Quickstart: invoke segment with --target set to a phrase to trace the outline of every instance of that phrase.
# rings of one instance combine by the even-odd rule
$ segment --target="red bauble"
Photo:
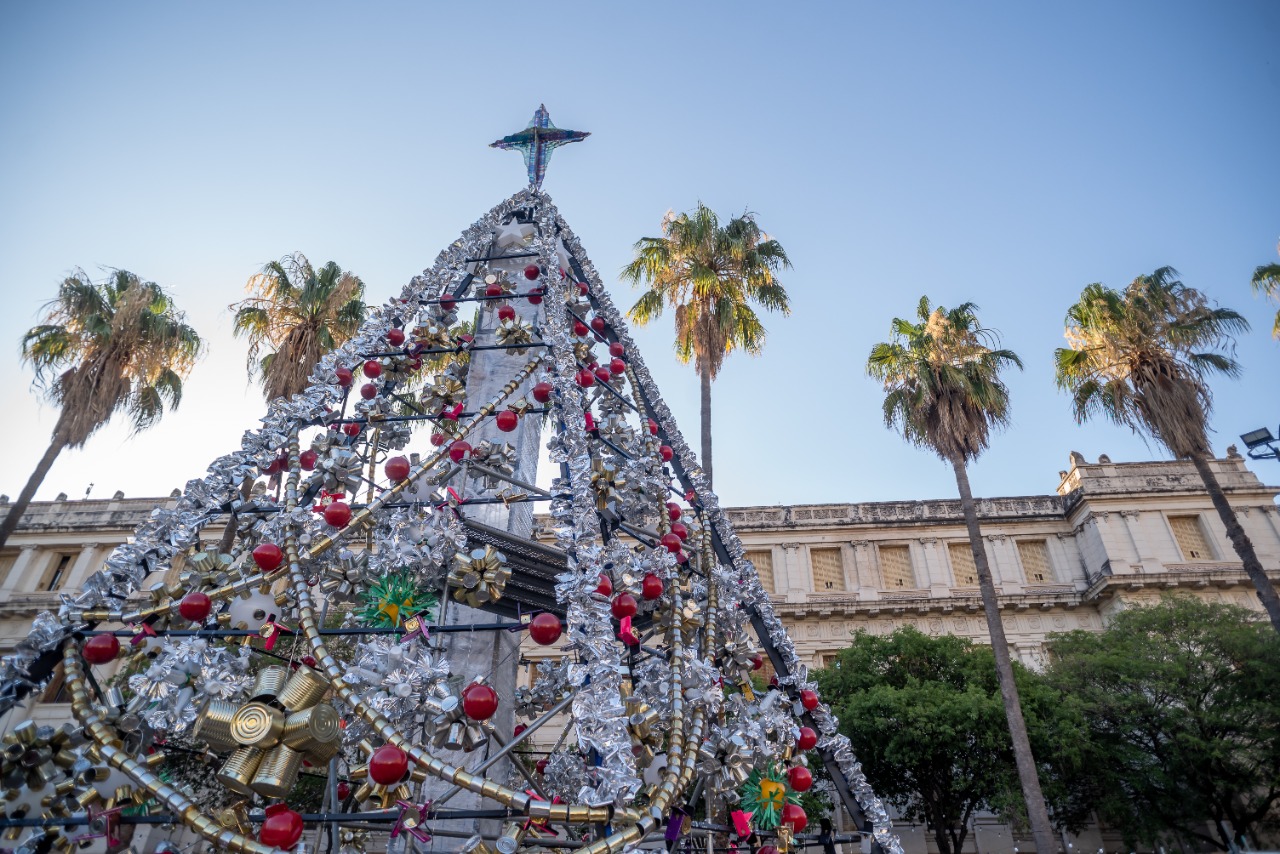
[[[365,361],[362,371],[365,376],[372,379],[379,377],[382,373],[382,366],[378,361],[374,360]]]
[[[397,347],[403,344],[405,340],[405,334],[403,330],[399,328],[393,328],[388,331],[386,338],[389,344]]]
[[[337,784],[337,795],[340,802],[344,801],[351,795],[351,788],[349,783],[344,781]]]
[[[595,592],[606,597],[611,596],[613,591],[613,584],[611,578],[602,572],[599,576],[599,582]]]
[[[524,733],[527,729],[527,726],[523,724],[517,724],[513,730],[513,737],[518,737]]]
[[[537,773],[541,775],[545,773],[546,768],[548,764],[548,760],[544,759],[539,759],[535,764],[535,768]]]
[[[541,276],[541,271],[538,265],[530,264],[525,267],[523,271],[525,278],[532,281],[537,279]]]
[[[757,653],[752,656],[751,660],[752,670],[755,671],[759,671],[764,666],[764,659],[762,655]]]
[[[259,832],[259,840],[262,844],[277,848],[292,849],[301,838],[304,827],[301,815],[281,803],[266,808],[266,815]]]
[[[439,304],[444,311],[448,312],[453,310],[456,306],[456,299],[451,294],[447,294],[440,297]]]
[[[402,781],[408,772],[409,758],[405,751],[392,744],[384,744],[373,753],[368,762],[368,770],[369,778],[375,783],[385,786],[393,786]]]
[[[529,624],[529,636],[536,643],[543,646],[548,646],[555,643],[562,635],[562,625],[560,619],[554,614],[547,612],[543,612],[536,615]]]
[[[540,288],[534,288],[528,292],[527,297],[530,304],[537,305],[541,304],[544,291]]]
[[[584,368],[577,373],[576,377],[576,381],[579,386],[583,388],[590,388],[596,382],[596,375],[589,369]]]
[[[344,366],[340,366],[335,369],[336,377],[339,384],[344,387],[351,387],[353,380],[353,372],[348,368]]]
[[[388,459],[385,465],[385,472],[389,480],[396,482],[402,481],[407,478],[410,472],[411,468],[409,460],[403,456],[397,456]]]
[[[660,539],[660,544],[667,549],[670,553],[674,554],[680,551],[682,542],[678,536],[673,533],[667,533]]]
[[[660,445],[659,452],[661,459],[665,462],[670,462],[673,457],[673,449],[667,445]]]
[[[591,320],[590,325],[595,332],[603,334],[608,325],[602,317],[597,316]]]
[[[500,321],[514,320],[515,316],[515,311],[513,307],[509,305],[503,305],[498,310],[497,314]]]
[[[353,438],[359,436],[362,430],[362,426],[361,423],[352,422],[342,425],[342,429],[345,435]]]
[[[798,792],[805,792],[811,788],[813,781],[812,773],[805,766],[793,766],[788,772],[788,781],[792,789]]]
[[[351,521],[352,513],[350,506],[344,502],[340,501],[334,501],[325,506],[322,514],[326,523],[334,527],[339,528],[344,527]]]
[[[674,522],[682,517],[682,511],[678,504],[674,502],[668,502],[666,505],[670,521]]]
[[[519,419],[518,414],[511,410],[505,410],[497,413],[495,420],[497,428],[504,432],[511,432],[515,430],[518,425]]]
[[[781,821],[785,824],[790,825],[794,833],[799,833],[803,831],[807,825],[807,815],[801,806],[797,804],[788,803],[783,805]]]
[[[499,284],[495,283],[487,286],[485,292],[486,297],[496,298],[502,296],[503,292],[503,287]]]
[[[664,591],[665,586],[661,578],[652,573],[648,573],[643,578],[641,584],[641,592],[644,599],[649,600],[655,600],[661,597]]]
[[[469,443],[461,440],[453,442],[449,448],[449,457],[454,462],[460,462],[465,458],[470,455],[472,448]]]
[[[553,389],[552,385],[547,382],[539,382],[532,387],[532,394],[535,400],[540,403],[546,403],[550,401],[552,395]]]
[[[771,676],[769,684],[770,688],[777,688],[779,685],[778,679],[776,673]]]
[[[683,541],[687,540],[688,536],[688,530],[686,526],[679,522],[671,524],[670,532],[676,535]]]
[[[599,382],[607,384],[611,377],[610,369],[603,366],[595,368],[595,375]]]
[[[115,659],[120,650],[120,643],[117,637],[111,634],[94,635],[86,640],[82,648],[83,657],[92,664],[99,665],[108,663]]]
[[[580,296],[587,296],[589,293],[589,286],[584,282],[579,282],[577,286]]]
[[[473,683],[463,691],[463,709],[465,714],[472,719],[481,721],[486,720],[494,714],[498,707],[498,695],[493,688],[485,684]]]
[[[194,591],[186,595],[179,603],[178,610],[182,617],[193,622],[203,623],[211,613],[212,601],[209,596],[202,592]]]
[[[658,435],[659,429],[657,422],[651,418],[648,418],[648,424],[649,430],[651,435]]]
[[[313,471],[318,461],[318,453],[312,450],[307,450],[299,453],[299,463],[301,468],[306,471]]]
[[[611,604],[611,611],[614,617],[618,619],[634,616],[638,610],[638,604],[633,596],[629,593],[624,592],[615,597]]]
[[[610,360],[609,367],[610,373],[614,375],[620,375],[626,372],[626,364],[621,358],[614,358]]]
[[[817,733],[810,727],[804,726],[800,728],[800,732],[796,742],[797,748],[801,751],[807,751],[812,750],[816,746],[818,739]]]
[[[800,700],[804,709],[811,711],[815,709],[819,704],[819,698],[816,692],[809,689],[805,689],[800,692]]]
[[[302,664],[308,667],[312,668],[316,668],[317,664],[316,660],[313,656],[309,655],[305,655],[300,659]]]
[[[584,427],[586,431],[591,432],[596,430],[597,426],[594,421],[594,418],[591,412],[584,412]]]
[[[623,357],[625,353],[625,346],[620,342],[614,341],[609,346],[609,353],[611,357],[619,358]]]
[[[252,556],[255,563],[263,572],[270,572],[278,568],[283,563],[284,554],[280,547],[273,543],[263,543],[253,549]]]
[[[436,447],[442,446],[446,440],[445,434],[438,432],[436,432],[431,435],[430,440],[431,444]]]
[[[573,327],[573,332],[575,336],[582,337],[587,335],[589,331],[587,325],[580,321],[575,320]]]
[[[370,400],[377,396],[378,392],[378,387],[372,383],[367,383],[362,386],[360,391],[362,399]]]

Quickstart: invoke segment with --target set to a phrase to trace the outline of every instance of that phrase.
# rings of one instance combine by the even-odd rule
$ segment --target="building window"
[[[1046,540],[1024,540],[1017,542],[1018,551],[1028,583],[1048,583],[1054,580],[1048,554]]]
[[[37,589],[41,591],[56,591],[66,582],[70,567],[76,555],[70,554],[55,554],[43,576]]]
[[[20,552],[17,550],[0,551],[0,583],[4,582],[15,564]]]
[[[839,668],[839,652],[832,652],[830,653],[824,653],[820,655],[820,666],[825,669],[828,668]]]
[[[970,545],[967,541],[960,543],[951,543],[947,545],[956,584],[960,586],[976,586],[978,582],[975,563]]]
[[[771,593],[775,592],[771,549],[763,549],[759,550],[749,550],[745,552],[745,556],[754,566],[763,588],[766,593]]]
[[[1214,558],[1198,516],[1171,516],[1169,522],[1176,540],[1185,560],[1190,561],[1212,561]]]
[[[908,546],[878,546],[878,552],[883,585],[885,589],[904,588],[915,588],[916,584]]]
[[[840,548],[811,548],[809,552],[813,575],[814,588],[818,593],[835,592],[844,592],[846,589],[842,556]]]

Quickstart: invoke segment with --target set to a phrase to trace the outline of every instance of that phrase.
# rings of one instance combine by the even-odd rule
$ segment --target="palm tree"
[[[1007,349],[998,349],[998,334],[980,325],[973,303],[964,303],[953,309],[932,306],[926,295],[917,304],[917,322],[895,317],[891,326],[891,340],[873,346],[866,367],[869,376],[882,382],[886,393],[883,405],[885,425],[898,430],[909,443],[932,450],[951,465],[955,475],[995,659],[997,676],[1011,735],[1016,765],[1038,854],[1054,854],[1057,850],[1023,716],[986,550],[967,473],[967,465],[988,447],[992,429],[1009,425],[1009,394],[999,374],[1007,366],[1023,367],[1018,355]]]
[[[1149,275],[1140,276],[1120,293],[1099,283],[1088,285],[1066,315],[1068,347],[1056,350],[1057,386],[1071,394],[1074,413],[1078,423],[1098,414],[1157,440],[1176,458],[1190,460],[1201,477],[1229,537],[1276,630],[1280,632],[1280,597],[1264,572],[1253,547],[1212,470],[1207,421],[1213,404],[1206,377],[1215,372],[1236,378],[1241,367],[1231,356],[1234,346],[1233,333],[1248,331],[1248,321],[1235,311],[1211,304],[1201,292],[1182,283],[1172,267],[1161,267]]]
[[[1273,263],[1256,267],[1251,283],[1254,291],[1280,302],[1280,263]],[[1280,310],[1278,310],[1273,324],[1272,336],[1280,340]]]
[[[249,339],[248,368],[250,377],[260,377],[265,398],[269,401],[281,397],[290,398],[305,389],[312,371],[321,357],[343,343],[359,329],[365,317],[364,284],[359,278],[330,261],[317,271],[301,252],[267,263],[260,273],[250,278],[246,288],[252,296],[229,307],[235,314],[233,334]],[[271,350],[260,357],[264,349]]]
[[[166,406],[175,410],[181,401],[182,384],[203,349],[203,342],[159,286],[125,270],[114,270],[106,281],[95,283],[80,269],[61,283],[56,297],[45,306],[43,323],[28,330],[21,342],[22,359],[35,367],[37,384],[60,409],[49,446],[0,527],[0,547],[12,533],[61,450],[80,447],[119,410],[131,419],[136,433],[153,425],[162,417]]]
[[[667,306],[674,308],[676,333],[674,348],[682,363],[692,361],[701,380],[701,463],[709,485],[712,481],[711,386],[728,354],[737,348],[759,356],[767,334],[751,303],[756,302],[765,309],[790,314],[788,295],[775,277],[778,271],[791,266],[783,247],[760,230],[753,213],[745,212],[722,227],[716,214],[700,202],[693,214],[667,214],[663,222],[663,237],[644,237],[634,245],[636,258],[622,270],[622,278],[635,286],[644,281],[650,287],[628,312],[634,322],[642,326],[659,317]]]

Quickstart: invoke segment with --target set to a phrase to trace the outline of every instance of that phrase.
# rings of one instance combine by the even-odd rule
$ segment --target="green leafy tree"
[[[980,324],[973,303],[965,303],[953,309],[932,306],[926,295],[917,304],[917,322],[895,317],[891,325],[891,340],[874,345],[867,362],[867,374],[883,383],[886,394],[882,409],[887,427],[896,428],[909,443],[932,450],[951,465],[955,475],[975,566],[1016,763],[1032,833],[1038,854],[1052,854],[1057,850],[1019,700],[1018,690],[967,471],[968,464],[989,446],[991,430],[1009,423],[1009,395],[1000,375],[1003,368],[1023,366],[1015,352],[998,348],[998,334]]]
[[[1137,278],[1121,292],[1098,283],[1088,285],[1066,315],[1068,347],[1056,350],[1056,377],[1059,388],[1071,393],[1074,413],[1078,423],[1098,415],[1155,439],[1176,458],[1190,460],[1200,476],[1230,540],[1276,630],[1280,633],[1280,597],[1263,569],[1252,544],[1225,495],[1213,470],[1207,424],[1213,401],[1207,378],[1215,373],[1237,378],[1242,370],[1234,358],[1234,333],[1248,331],[1248,323],[1238,312],[1211,304],[1201,292],[1183,284],[1169,266]]]
[[[136,433],[157,423],[167,407],[175,410],[181,401],[183,382],[203,349],[203,342],[160,286],[125,270],[113,270],[105,281],[93,282],[83,270],[63,280],[55,298],[45,305],[42,323],[28,330],[21,342],[22,359],[35,368],[36,384],[60,410],[48,448],[0,526],[0,546],[9,538],[59,454],[66,448],[79,448],[118,411],[127,415]]]
[[[659,317],[668,306],[675,314],[675,352],[682,362],[692,361],[701,382],[701,464],[709,483],[712,479],[711,386],[728,354],[739,348],[754,356],[761,354],[767,333],[752,304],[787,315],[790,311],[788,294],[776,278],[778,272],[791,266],[783,247],[763,232],[749,211],[722,226],[716,214],[700,202],[693,214],[668,213],[663,222],[663,237],[644,237],[635,244],[635,259],[622,270],[622,278],[634,286],[644,282],[649,288],[628,312],[633,322],[643,326]]]
[[[1280,303],[1280,262],[1257,266],[1251,281],[1254,292],[1265,296]],[[1280,310],[1278,310],[1275,317],[1272,330],[1272,336],[1280,340]]]
[[[1247,838],[1255,849],[1264,843],[1260,831],[1280,829],[1280,638],[1245,609],[1183,597],[1168,597],[1159,606],[1130,608],[1119,613],[1103,633],[1078,631],[1051,638],[1052,662],[1046,676],[1055,687],[1081,705],[1097,757],[1087,770],[1100,818],[1123,831],[1129,847],[1192,840],[1225,847]]]
[[[992,810],[1020,823],[1024,816],[1001,690],[997,682],[991,648],[951,635],[931,637],[906,626],[885,637],[859,632],[833,665],[816,672],[816,678],[876,791],[896,806],[908,821],[928,823],[940,854],[962,852],[975,812]],[[1028,719],[1045,749],[1071,756],[1079,727],[1072,708],[1036,675],[1015,664],[1015,673]],[[1088,816],[1076,815],[1078,824]]]
[[[321,357],[342,344],[357,332],[365,317],[364,284],[359,277],[343,270],[333,261],[316,270],[303,253],[294,253],[264,266],[261,272],[248,280],[247,289],[252,296],[229,307],[234,313],[234,334],[249,340],[248,366],[250,377],[260,379],[265,399],[269,401],[281,397],[290,398],[306,389],[311,373]]]

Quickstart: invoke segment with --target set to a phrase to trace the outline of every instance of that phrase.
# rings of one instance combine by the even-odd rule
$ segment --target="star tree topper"
[[[560,129],[554,126],[544,105],[540,105],[526,129],[491,143],[490,147],[506,150],[518,150],[522,152],[528,172],[530,184],[536,189],[540,189],[552,151],[558,146],[581,141],[589,136],[589,132]]]

